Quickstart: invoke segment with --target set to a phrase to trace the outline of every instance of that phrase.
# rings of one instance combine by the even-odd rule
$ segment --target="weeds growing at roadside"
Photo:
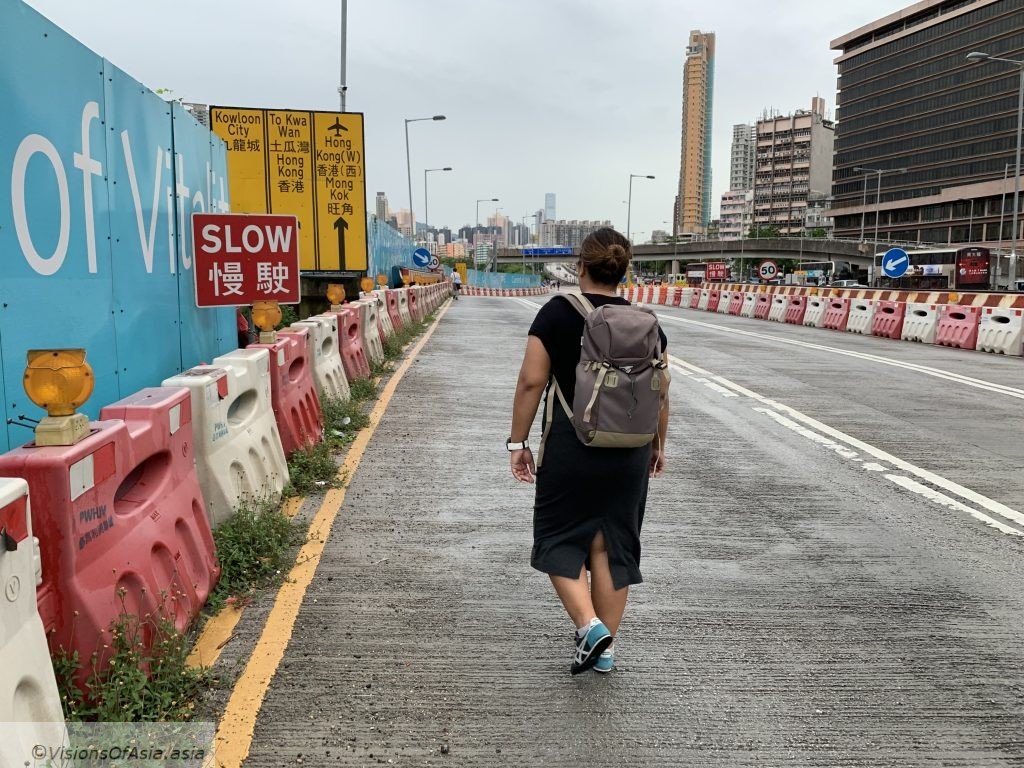
[[[338,449],[345,447],[353,441],[357,432],[369,425],[369,417],[366,411],[365,401],[353,399],[344,400],[337,398],[325,398],[320,401],[324,423],[325,439],[333,448]]]
[[[325,441],[314,446],[296,451],[288,461],[290,481],[284,490],[284,497],[305,496],[314,492],[338,486],[337,474],[338,470],[330,445]]]
[[[372,400],[376,398],[377,394],[377,390],[376,386],[372,380],[363,378],[351,380],[350,385],[351,399],[359,402]]]
[[[207,610],[213,612],[219,610],[230,596],[241,595],[275,582],[287,564],[288,549],[299,539],[299,534],[277,504],[269,500],[244,499],[232,516],[214,530],[213,536],[222,571],[220,581],[209,599]]]
[[[87,696],[76,681],[80,665],[78,653],[62,651],[53,658],[54,667],[65,716],[68,721],[127,722],[180,721],[190,717],[194,700],[207,682],[206,672],[186,666],[189,647],[186,636],[178,632],[166,609],[166,597],[155,615],[141,617],[126,613],[125,590],[120,590],[122,613],[109,628],[109,663],[101,668],[98,653],[91,657],[92,670],[86,681]]]

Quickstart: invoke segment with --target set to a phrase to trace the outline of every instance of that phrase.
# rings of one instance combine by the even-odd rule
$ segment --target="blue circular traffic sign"
[[[414,265],[421,268],[425,268],[429,267],[431,260],[431,253],[425,248],[416,248],[412,255]]]
[[[908,253],[904,250],[900,248],[891,248],[883,254],[881,264],[883,273],[886,277],[893,278],[898,278],[903,276],[908,270],[910,266],[910,259]]]

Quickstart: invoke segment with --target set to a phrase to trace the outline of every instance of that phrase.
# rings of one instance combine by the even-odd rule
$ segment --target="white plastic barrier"
[[[846,331],[864,335],[871,335],[873,322],[877,306],[876,302],[863,299],[855,299],[851,301],[848,321]]]
[[[211,526],[216,526],[230,518],[243,499],[278,499],[290,477],[271,403],[270,380],[270,357],[267,349],[245,349],[234,351],[214,359],[210,366],[199,366],[165,380],[162,385],[188,388],[191,394],[195,463]]]
[[[378,322],[384,333],[385,338],[391,338],[395,332],[391,318],[387,310],[387,299],[385,290],[378,290],[369,295],[376,299],[378,308]]]
[[[693,295],[696,289],[692,288],[682,288],[681,291],[680,298],[678,306],[685,308],[689,308],[692,302]]]
[[[406,288],[396,290],[399,314],[401,318],[404,326],[408,326],[413,322],[408,303],[408,293]]]
[[[768,320],[778,322],[784,322],[785,315],[788,304],[788,297],[783,295],[772,295],[772,304],[768,316]]]
[[[743,304],[741,308],[740,315],[747,318],[753,318],[757,303],[757,298],[755,293],[745,292],[744,297]]]
[[[309,346],[308,355],[312,363],[312,372],[318,395],[322,398],[349,400],[351,395],[340,352],[337,321],[337,316],[332,314],[314,316],[292,324],[292,328],[306,328],[309,332]],[[374,296],[371,301],[377,301]]]
[[[679,290],[681,290],[676,287],[669,287],[667,290],[664,304],[667,306],[674,306],[676,297]]]
[[[829,305],[828,299],[820,296],[809,296],[807,300],[807,305],[804,316],[803,325],[811,327],[822,328],[825,313]]]
[[[934,344],[938,320],[937,306],[932,304],[908,303],[907,305],[903,328],[901,335],[902,340],[916,341],[929,344]]]
[[[720,296],[719,303],[717,309],[717,313],[728,314],[729,307],[732,297],[735,292],[726,290],[722,290]]]
[[[360,326],[364,351],[371,362],[382,363],[384,359],[384,354],[378,326],[379,308],[378,302],[374,300],[364,300],[351,303],[357,307],[360,314]],[[422,293],[418,293],[416,297],[418,301],[422,300]]]
[[[57,747],[67,743],[61,704],[43,625],[38,613],[36,589],[41,580],[41,572],[38,568],[37,543],[33,536],[27,484],[23,479],[0,478],[0,723],[19,723],[17,727],[5,725],[0,733],[0,766],[37,765],[32,747],[39,744]],[[44,535],[59,536],[62,532],[52,531]]]
[[[698,303],[698,309],[706,311],[708,309],[710,297],[710,289],[700,289],[700,297]]]
[[[989,307],[984,309],[980,319],[977,348],[981,351],[1018,356],[1024,355],[1024,320],[1021,309],[1013,309],[993,308]]]

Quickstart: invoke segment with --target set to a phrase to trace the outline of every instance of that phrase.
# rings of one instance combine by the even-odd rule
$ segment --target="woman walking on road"
[[[532,567],[548,574],[560,600],[576,626],[576,647],[570,672],[576,674],[592,667],[603,673],[614,668],[614,639],[625,609],[629,586],[641,582],[639,538],[650,477],[661,476],[665,465],[664,448],[668,419],[667,376],[659,367],[660,407],[654,441],[636,448],[593,447],[583,443],[561,404],[549,396],[545,411],[546,434],[541,467],[537,467],[527,440],[545,388],[556,385],[567,404],[573,404],[585,319],[565,296],[552,298],[538,313],[531,327],[516,390],[511,433],[507,446],[511,454],[511,469],[516,480],[536,484]],[[595,309],[607,305],[630,305],[615,292],[630,263],[631,248],[627,239],[609,227],[592,233],[582,244],[578,268],[581,292]],[[662,361],[667,360],[665,335],[658,329]],[[629,368],[622,368],[621,375],[629,377]]]

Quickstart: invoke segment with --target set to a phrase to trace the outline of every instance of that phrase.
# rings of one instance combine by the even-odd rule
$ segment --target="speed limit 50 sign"
[[[760,279],[767,281],[775,279],[779,276],[779,270],[778,265],[773,261],[767,260],[760,263],[758,272]]]

